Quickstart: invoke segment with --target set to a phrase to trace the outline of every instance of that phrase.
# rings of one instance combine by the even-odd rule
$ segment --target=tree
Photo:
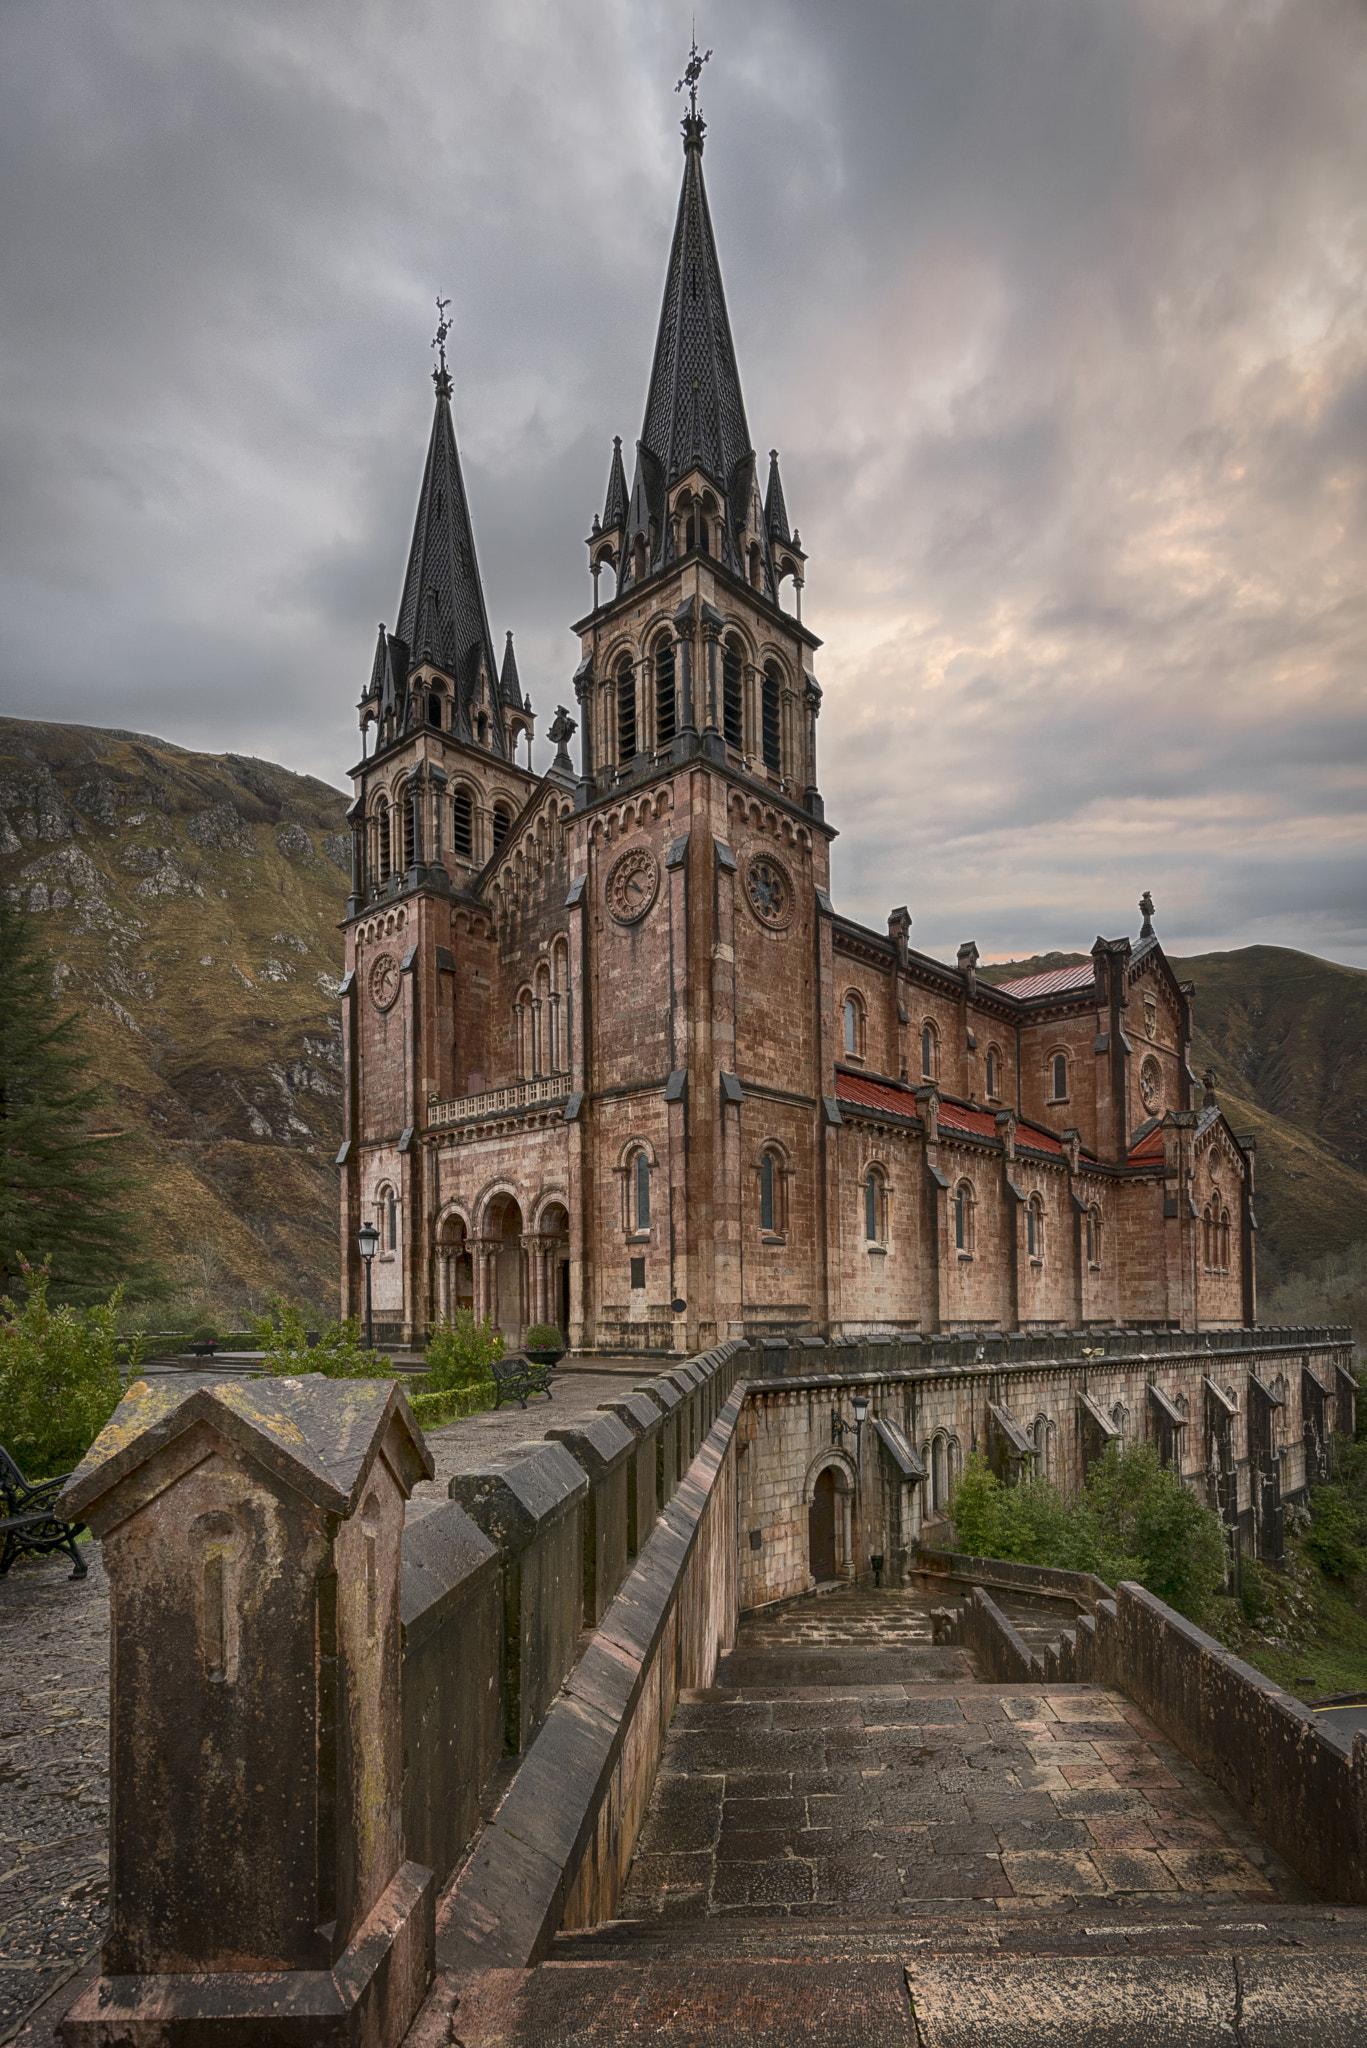
[[[30,1479],[74,1465],[106,1423],[121,1397],[124,1373],[136,1366],[141,1339],[121,1343],[116,1334],[122,1290],[116,1288],[108,1300],[80,1311],[48,1305],[48,1274],[39,1269],[25,1271],[26,1297],[23,1303],[0,1297],[0,1405],[6,1446]]]
[[[140,1178],[128,1161],[127,1134],[95,1131],[92,1121],[110,1100],[104,1088],[88,1079],[88,1064],[79,1044],[80,1012],[60,1010],[52,992],[52,965],[27,916],[0,890],[0,1205],[0,1293],[13,1295],[24,1286],[25,1266],[47,1267],[54,1294],[80,1302],[93,1302],[118,1281],[147,1292],[155,1276],[139,1245],[135,1207]]]

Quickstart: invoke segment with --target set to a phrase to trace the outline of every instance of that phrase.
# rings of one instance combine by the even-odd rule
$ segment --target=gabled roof
[[[498,677],[459,460],[449,399],[449,380],[438,381],[435,413],[396,628],[415,665],[428,658],[456,681],[458,714],[469,737],[468,707],[482,655],[493,693]],[[495,702],[493,745],[496,753],[507,753]]]
[[[995,984],[996,991],[1019,1000],[1027,1000],[1042,996],[1083,991],[1093,986],[1095,977],[1091,961],[1076,965],[1006,981]]]
[[[725,493],[736,465],[752,451],[702,171],[703,123],[697,118],[685,122],[685,167],[641,439],[662,464],[667,489],[694,467],[701,467]]]

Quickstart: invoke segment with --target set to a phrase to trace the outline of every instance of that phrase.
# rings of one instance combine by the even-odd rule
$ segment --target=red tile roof
[[[913,1118],[919,1115],[914,1092],[888,1083],[842,1071],[836,1074],[836,1098],[855,1106],[891,1113],[904,1118]],[[994,1112],[942,1098],[939,1111],[939,1124],[942,1129],[990,1139],[998,1136]],[[1058,1137],[1021,1120],[1017,1128],[1017,1146],[1038,1152],[1061,1154],[1063,1149]]]
[[[1085,990],[1094,983],[1094,971],[1091,962],[1005,981],[995,985],[999,991],[1007,993],[1017,999],[1029,999],[1052,994]]]
[[[1151,1159],[1162,1159],[1164,1155],[1164,1146],[1161,1126],[1155,1126],[1138,1145],[1131,1148],[1128,1153],[1129,1163]]]
[[[918,1112],[914,1093],[885,1083],[841,1071],[836,1074],[836,1088],[837,1098],[865,1108],[887,1111],[905,1118],[916,1118]]]

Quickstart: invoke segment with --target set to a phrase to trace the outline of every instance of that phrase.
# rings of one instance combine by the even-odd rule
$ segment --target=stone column
[[[405,1499],[434,1463],[395,1383],[308,1378],[195,1388],[136,1381],[66,1486],[61,1511],[99,1535],[111,1587],[111,1897],[100,1979],[80,1996],[61,2027],[65,2048],[106,2048],[110,2042],[247,2045],[274,2038],[284,2013],[300,2041],[342,2038],[396,2045],[411,2024],[433,1968],[433,1873],[404,1858],[399,1582]]]
[[[845,1580],[852,1581],[856,1578],[857,1564],[854,1554],[853,1523],[853,1493],[837,1491],[836,1498],[840,1515],[841,1555],[838,1566],[839,1574]]]

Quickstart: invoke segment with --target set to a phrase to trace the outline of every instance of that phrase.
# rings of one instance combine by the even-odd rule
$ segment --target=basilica
[[[530,768],[535,721],[508,635],[498,656],[486,610],[454,428],[442,320],[434,417],[395,629],[381,629],[360,713],[343,990],[346,1136],[339,1155],[343,1308],[358,1314],[366,1292],[357,1229],[379,1231],[370,1273],[377,1340],[411,1344],[462,1306],[491,1317],[513,1344],[532,1322],[555,1322],[575,1349],[699,1352],[729,1337],[1081,1329],[1118,1323],[1199,1331],[1253,1324],[1253,1140],[1237,1135],[1190,1067],[1193,989],[1173,976],[1143,897],[1138,937],[1097,938],[1084,964],[991,985],[970,940],[952,965],[916,951],[905,906],[873,930],[836,908],[817,755],[820,641],[802,618],[807,557],[789,517],[776,453],[763,465],[752,446],[703,178],[704,123],[694,101],[683,124],[684,171],[643,422],[629,472],[618,440],[587,546],[593,603],[579,622],[573,711],[557,707],[548,771]]]

